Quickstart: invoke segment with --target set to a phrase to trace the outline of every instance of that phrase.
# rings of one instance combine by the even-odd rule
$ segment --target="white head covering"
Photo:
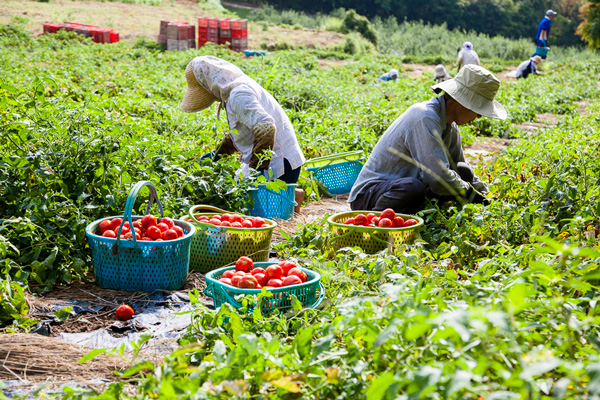
[[[193,59],[188,65],[186,69],[186,78],[188,87],[180,106],[183,111],[192,112],[199,111],[209,106],[214,101],[226,102],[233,88],[240,85],[255,82],[234,65],[222,59],[212,56],[200,56]]]
[[[390,77],[396,77],[396,79],[399,75],[399,73],[397,69],[392,69],[389,71]]]
[[[445,68],[443,64],[438,64],[435,69],[434,75],[434,79],[438,80],[438,82],[444,81],[452,78],[449,74]]]
[[[468,50],[472,50],[473,48],[473,46],[471,42],[467,41],[463,43],[463,48]]]

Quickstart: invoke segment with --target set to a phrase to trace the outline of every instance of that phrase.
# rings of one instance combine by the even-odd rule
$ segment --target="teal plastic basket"
[[[547,56],[548,50],[549,52],[549,47],[538,47],[540,46],[536,47],[536,55],[543,56]]]
[[[305,268],[299,267],[307,274],[307,282],[297,285],[268,290],[274,295],[270,298],[264,297],[260,305],[262,313],[269,313],[276,309],[283,313],[292,309],[292,307],[290,295],[295,295],[305,308],[316,308],[322,301],[324,297],[324,287],[321,282],[321,278],[319,273]],[[242,294],[256,295],[262,291],[259,289],[243,289],[230,286],[218,281],[226,270],[235,270],[235,266],[230,266],[209,272],[205,276],[207,286],[204,290],[205,294],[213,298],[215,310],[223,304],[227,303],[238,309],[242,307],[242,303],[234,298]],[[258,262],[253,265],[265,269],[270,265],[277,264],[277,262]],[[249,315],[255,307],[249,306],[247,312]],[[317,290],[320,292],[317,297]]]
[[[253,199],[253,206],[248,205],[249,212],[250,216],[274,219],[281,219],[285,220],[289,219],[293,216],[294,208],[297,204],[295,201],[295,189],[298,184],[287,184],[287,189],[283,189],[278,191],[268,188],[265,184],[261,184],[256,188],[251,188],[247,191]]]
[[[197,230],[191,223],[173,219],[174,224],[181,227],[185,235],[175,240],[159,242],[136,240],[120,240],[120,234],[126,220],[132,226],[134,221],[143,217],[131,215],[135,200],[141,189],[147,186],[151,192],[146,214],[156,200],[162,218],[164,217],[163,209],[157,195],[154,185],[148,181],[141,181],[136,184],[128,195],[122,222],[118,232],[117,238],[109,238],[99,235],[99,226],[102,221],[120,217],[116,216],[104,218],[90,223],[86,228],[86,233],[92,254],[92,261],[96,284],[102,287],[112,289],[149,292],[159,290],[178,290],[185,284],[187,278],[190,258],[190,247],[192,238]]]
[[[308,171],[327,188],[330,193],[336,195],[349,193],[351,190],[363,167],[361,155],[362,151],[351,151],[308,160],[305,165]]]

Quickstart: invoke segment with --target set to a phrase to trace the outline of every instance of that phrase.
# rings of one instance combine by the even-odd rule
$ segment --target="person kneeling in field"
[[[185,73],[187,84],[187,90],[179,107],[186,112],[202,111],[216,101],[222,103],[218,106],[225,110],[231,132],[225,136],[216,150],[215,159],[227,154],[241,153],[242,172],[246,177],[252,167],[271,179],[277,179],[290,183],[296,183],[305,160],[297,140],[292,124],[282,108],[271,94],[233,64],[213,56],[200,56],[195,58],[187,65]],[[274,154],[270,160],[259,159],[264,150],[272,150]],[[213,156],[209,153],[202,157]],[[272,175],[268,176],[271,169]]]
[[[515,77],[518,79],[523,78],[527,78],[529,74],[538,75],[537,67],[541,62],[541,57],[538,55],[536,55],[527,60],[521,63],[518,67],[515,73]]]
[[[467,124],[482,116],[506,120],[507,112],[494,98],[499,88],[500,82],[493,74],[482,67],[474,65],[465,65],[455,78],[437,84],[431,87],[438,94],[444,90],[444,95],[411,106],[390,126],[379,140],[354,184],[348,200],[353,210],[381,210],[391,208],[400,213],[413,213],[419,210],[427,197],[447,198],[460,198],[481,202],[488,191],[487,185],[476,176],[464,157],[458,125]]]

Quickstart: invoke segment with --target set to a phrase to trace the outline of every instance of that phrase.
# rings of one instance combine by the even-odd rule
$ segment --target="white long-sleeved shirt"
[[[459,52],[457,60],[458,65],[462,67],[462,66],[472,64],[480,66],[480,62],[479,58],[477,54],[474,50],[470,50],[463,48]]]

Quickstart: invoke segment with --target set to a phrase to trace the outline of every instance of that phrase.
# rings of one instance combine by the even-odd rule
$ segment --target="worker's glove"
[[[276,131],[276,125],[272,122],[262,122],[257,124],[253,127],[254,143],[252,154],[249,165],[251,168],[261,170],[269,168],[270,161],[269,159],[265,160],[259,165],[259,156],[262,156],[263,150],[273,150]]]
[[[541,41],[540,39],[540,47],[548,47],[547,41],[546,39],[542,39]]]
[[[468,202],[478,204],[482,204],[486,206],[490,204],[490,200],[475,190],[474,191],[473,187],[469,187],[467,191],[467,195],[466,195]]]
[[[213,159],[215,156],[215,151],[211,151],[211,152],[206,153],[200,157],[199,157],[198,161],[201,161],[207,159]]]

